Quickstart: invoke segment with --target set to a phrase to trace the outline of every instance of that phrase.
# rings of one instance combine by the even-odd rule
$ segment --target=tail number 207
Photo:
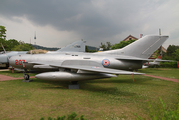
[[[15,60],[15,64],[18,65],[22,65],[24,61],[25,63],[25,60]]]

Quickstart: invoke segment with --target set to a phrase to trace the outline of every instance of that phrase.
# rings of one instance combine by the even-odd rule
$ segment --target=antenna
[[[36,45],[36,30],[34,36],[34,42],[35,40],[34,45]],[[38,47],[37,48],[38,50]]]
[[[161,29],[159,27],[159,35],[161,35]]]
[[[34,44],[36,45],[36,30],[34,36],[34,42],[35,40]]]
[[[160,56],[162,56],[162,44],[160,47]],[[161,29],[159,27],[159,34],[161,37]]]

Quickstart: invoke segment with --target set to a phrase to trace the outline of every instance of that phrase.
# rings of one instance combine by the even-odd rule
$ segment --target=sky
[[[169,39],[162,45],[166,48],[170,45],[179,45],[179,0],[112,0],[1,0],[0,5],[0,25],[5,26],[7,31],[6,32],[7,39],[13,39],[20,40],[25,42],[34,44],[34,42],[39,45],[46,47],[56,47],[60,48],[65,46],[75,41],[81,40],[81,39],[85,40],[87,45],[92,46],[99,47],[101,43],[111,42],[113,44],[118,43],[123,40],[129,35],[139,38],[141,34],[145,35],[149,35],[153,34],[158,35],[159,33],[159,29],[161,29],[161,35],[169,35]],[[36,33],[36,40],[34,40],[34,36]]]

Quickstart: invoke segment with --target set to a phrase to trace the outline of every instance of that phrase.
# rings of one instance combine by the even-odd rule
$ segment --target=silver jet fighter
[[[46,72],[38,74],[34,77],[45,80],[66,81],[71,81],[75,83],[76,82],[82,80],[96,79],[99,78],[114,77],[119,74],[141,74],[143,73],[130,72],[133,70],[142,68],[143,63],[147,61],[151,61],[148,58],[167,40],[168,36],[148,35],[140,39],[121,49],[112,50],[101,52],[92,53],[72,52],[63,52],[56,54],[52,54],[30,55],[24,55],[14,56],[10,58],[10,63],[13,67],[27,70],[28,69],[45,70],[52,69],[57,70],[59,71],[51,72]],[[29,75],[24,73],[24,77],[27,81],[29,79]]]

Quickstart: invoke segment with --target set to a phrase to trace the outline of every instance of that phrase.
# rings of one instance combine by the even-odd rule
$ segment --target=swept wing
[[[85,72],[93,72],[102,73],[117,74],[135,74],[140,75],[144,73],[141,73],[133,72],[122,70],[121,70],[106,68],[105,67],[98,65],[100,66],[91,66],[75,65],[64,65],[60,63],[50,63],[50,64],[46,62],[42,63],[44,62],[39,63],[41,62],[30,62],[28,63],[34,64],[33,68],[43,68],[44,66],[46,67],[48,66],[54,68],[52,67],[57,68],[62,68],[75,69],[79,71],[76,73],[82,73],[82,71]]]

